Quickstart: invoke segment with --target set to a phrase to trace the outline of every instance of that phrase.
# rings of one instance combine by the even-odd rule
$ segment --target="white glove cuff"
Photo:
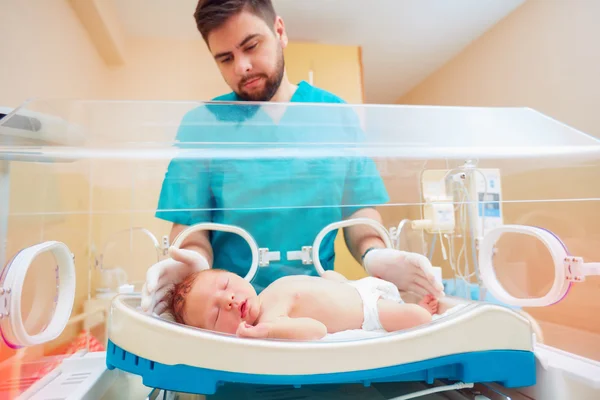
[[[380,250],[382,250],[381,248],[373,247],[371,247],[366,250],[361,257],[362,264],[366,271],[370,274],[371,274],[371,272],[369,266],[369,261],[368,261],[372,256],[372,255],[376,253]]]

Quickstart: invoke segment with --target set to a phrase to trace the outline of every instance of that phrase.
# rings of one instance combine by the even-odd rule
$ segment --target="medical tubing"
[[[475,240],[476,230],[476,221],[474,216],[473,207],[468,207],[469,221],[469,225],[471,229],[471,233],[470,237],[472,254],[474,271],[478,284],[481,282],[477,257]],[[467,201],[470,203],[471,201],[468,197]],[[467,279],[471,277],[468,275]]]
[[[476,246],[476,242],[475,235],[477,231],[475,228],[475,232],[471,236],[472,254],[474,265],[474,269],[476,274],[477,282],[480,287],[480,295],[478,300],[485,300],[485,292],[481,289],[482,282],[479,269],[479,265],[477,257]],[[484,202],[487,194],[488,184],[486,176],[478,169],[474,169],[483,177],[484,183],[484,191],[481,202]],[[485,235],[484,234],[485,226],[485,208],[484,204],[481,204],[482,209],[481,232],[481,236]],[[476,220],[473,220],[472,225],[475,226]]]
[[[487,195],[488,185],[487,179],[485,175],[479,169],[475,169],[475,171],[479,173],[483,178],[484,182],[484,192],[482,197],[482,201],[485,201],[486,195]],[[482,236],[484,234],[485,226],[485,210],[482,204],[483,211],[482,214],[481,228],[481,232]]]
[[[460,188],[463,196],[460,201],[461,204],[460,209],[460,224],[463,234],[462,245],[457,257],[457,265],[456,270],[460,279],[465,282],[464,291],[465,298],[471,299],[469,287],[469,279],[473,276],[469,271],[469,264],[466,247],[467,247],[467,241],[466,237],[467,233],[467,216],[469,213],[469,209],[470,197],[462,181],[460,183]],[[460,270],[460,258],[464,256],[464,275]],[[466,206],[464,203],[466,198]],[[465,212],[465,208],[468,210]]]
[[[401,220],[397,227],[396,233],[398,240],[398,249],[399,249],[401,234],[404,227],[408,222],[412,222],[408,219],[405,219]]]
[[[459,382],[459,383],[431,388],[411,393],[390,399],[391,400],[406,400],[424,396],[430,394],[447,391],[465,389],[474,387],[474,383],[467,383]]]
[[[104,256],[109,248],[109,245],[116,244],[116,240],[114,238],[118,235],[125,232],[129,232],[129,239],[130,247],[133,242],[133,231],[139,231],[146,235],[152,243],[156,251],[156,262],[160,261],[161,248],[160,244],[158,240],[148,229],[141,227],[133,227],[131,228],[123,229],[111,234],[108,240],[104,244],[98,259],[95,260],[96,266],[97,267],[102,270],[104,266],[103,264]]]
[[[433,254],[434,252],[437,239],[437,235],[433,235],[433,237],[431,245],[428,256],[428,258],[431,262],[432,260]]]

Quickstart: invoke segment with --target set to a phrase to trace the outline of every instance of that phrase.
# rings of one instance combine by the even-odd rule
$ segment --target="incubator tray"
[[[508,387],[521,387],[534,385],[536,381],[536,365],[532,329],[529,321],[518,313],[505,307],[483,304],[469,304],[422,327],[399,332],[382,334],[375,337],[357,337],[338,340],[333,336],[320,341],[251,340],[189,327],[146,314],[138,310],[140,297],[123,295],[115,298],[112,305],[106,366],[111,369],[117,368],[141,376],[145,385],[172,391],[213,395],[221,384],[234,383],[300,386],[322,384],[361,383],[365,385],[382,382],[419,381],[430,383],[437,379],[467,382],[496,382]]]

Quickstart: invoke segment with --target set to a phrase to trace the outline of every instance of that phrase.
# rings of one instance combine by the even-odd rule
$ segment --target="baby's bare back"
[[[361,298],[356,289],[346,283],[317,277],[305,276],[288,276],[277,280],[268,287],[260,294],[262,311],[258,322],[268,322],[283,316],[287,316],[291,318],[312,318],[318,320],[326,326],[329,333],[337,332],[350,329],[359,329],[363,321],[363,307]]]

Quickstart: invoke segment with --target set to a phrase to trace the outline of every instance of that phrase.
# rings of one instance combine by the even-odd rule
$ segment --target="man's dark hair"
[[[243,11],[248,11],[264,20],[271,29],[275,22],[276,14],[273,6],[271,0],[199,0],[194,15],[197,27],[206,42],[210,32],[220,27],[231,17]]]

